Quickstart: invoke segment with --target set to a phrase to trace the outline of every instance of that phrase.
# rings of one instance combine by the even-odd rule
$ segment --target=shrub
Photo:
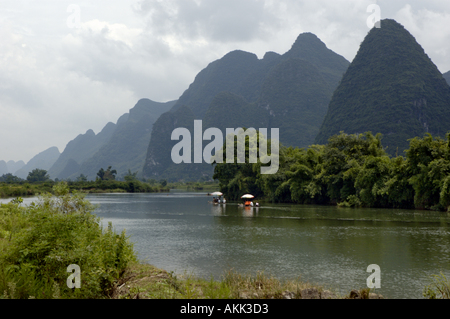
[[[0,226],[3,235],[10,234],[9,239],[4,239],[0,247],[0,290],[6,296],[17,298],[52,298],[56,297],[67,298],[103,298],[109,296],[116,282],[124,272],[129,262],[137,260],[132,245],[123,231],[119,236],[114,231],[110,223],[106,229],[101,226],[99,218],[92,214],[94,207],[79,193],[70,194],[67,184],[63,182],[55,185],[53,189],[56,196],[48,194],[42,195],[38,203],[34,203],[27,207],[20,207],[20,203],[11,203],[2,206],[0,212],[3,216]],[[73,264],[79,265],[81,272],[81,289],[69,289],[66,284],[69,274],[66,267]]]

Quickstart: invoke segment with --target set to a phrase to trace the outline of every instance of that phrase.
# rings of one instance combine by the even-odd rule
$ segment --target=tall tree
[[[32,183],[35,182],[44,182],[49,180],[50,178],[46,170],[36,168],[28,174],[27,180]]]

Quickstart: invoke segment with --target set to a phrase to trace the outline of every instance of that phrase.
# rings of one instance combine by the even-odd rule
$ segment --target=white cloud
[[[197,73],[213,61],[233,50],[239,49],[255,53],[261,58],[267,50],[285,54],[301,32],[313,32],[331,49],[352,61],[367,32],[367,6],[375,2],[380,5],[382,18],[394,18],[412,33],[442,72],[450,71],[450,3],[441,1],[333,0],[155,0],[129,1],[107,0],[57,0],[28,1],[24,0],[3,0],[0,12],[0,133],[4,138],[0,139],[0,160],[28,160],[36,154],[52,146],[57,146],[61,152],[70,140],[89,129],[99,132],[108,121],[115,121],[141,98],[148,98],[158,101],[177,99],[194,79]],[[72,3],[80,8],[80,28],[69,28],[66,21],[72,13],[66,11]]]
[[[418,8],[414,9],[410,4],[406,4],[403,8],[399,10],[395,16],[396,20],[403,24],[404,27],[415,37],[419,44],[421,44],[427,54],[438,67],[442,73],[444,73],[450,70],[450,47],[443,44],[450,44],[450,30],[448,27],[450,24],[450,10],[433,11],[423,8]]]

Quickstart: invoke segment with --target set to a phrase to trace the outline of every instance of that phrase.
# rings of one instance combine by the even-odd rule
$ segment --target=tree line
[[[231,200],[238,200],[244,193],[251,193],[258,198],[280,203],[289,203],[331,205],[337,205],[351,207],[398,208],[434,210],[447,211],[450,205],[450,132],[445,139],[427,134],[422,138],[417,137],[409,140],[409,146],[404,155],[390,156],[382,144],[382,135],[369,132],[362,134],[346,134],[342,132],[338,135],[332,136],[326,145],[313,145],[306,149],[280,146],[279,167],[278,173],[271,175],[262,175],[260,171],[261,163],[232,164],[214,164],[214,179],[219,180],[221,191]],[[248,144],[246,148],[248,160]],[[224,145],[223,152],[227,151]]]
[[[89,181],[85,175],[81,174],[75,181],[69,180],[65,181],[71,191],[81,190],[87,192],[118,192],[141,193],[164,192],[169,191],[166,180],[157,181],[153,179],[145,180],[140,180],[137,176],[138,172],[132,172],[128,169],[128,173],[123,176],[123,180],[116,180],[117,171],[110,166],[105,171],[102,167],[98,173],[95,181]],[[51,192],[53,186],[59,182],[59,179],[52,180],[47,173],[47,171],[42,169],[33,169],[28,175],[26,180],[10,174],[6,174],[0,177],[0,198],[8,197],[27,196],[34,196],[43,192]]]

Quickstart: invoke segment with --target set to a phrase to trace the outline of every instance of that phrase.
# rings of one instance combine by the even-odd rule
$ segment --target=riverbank
[[[157,185],[152,187],[150,184],[138,181],[131,182],[119,181],[97,181],[93,182],[66,182],[71,193],[75,191],[86,193],[147,193],[170,192],[170,187]],[[45,193],[49,193],[54,194],[53,187],[58,183],[50,181],[51,182],[35,183],[17,183],[13,184],[9,183],[0,183],[0,198],[30,197]]]
[[[220,281],[201,279],[189,274],[179,276],[148,264],[134,263],[127,268],[120,281],[116,283],[111,299],[385,299],[380,295],[376,294],[367,289],[354,290],[344,295],[322,286],[303,282],[299,279],[282,282],[261,272],[253,276],[240,274],[232,270],[227,271]]]

